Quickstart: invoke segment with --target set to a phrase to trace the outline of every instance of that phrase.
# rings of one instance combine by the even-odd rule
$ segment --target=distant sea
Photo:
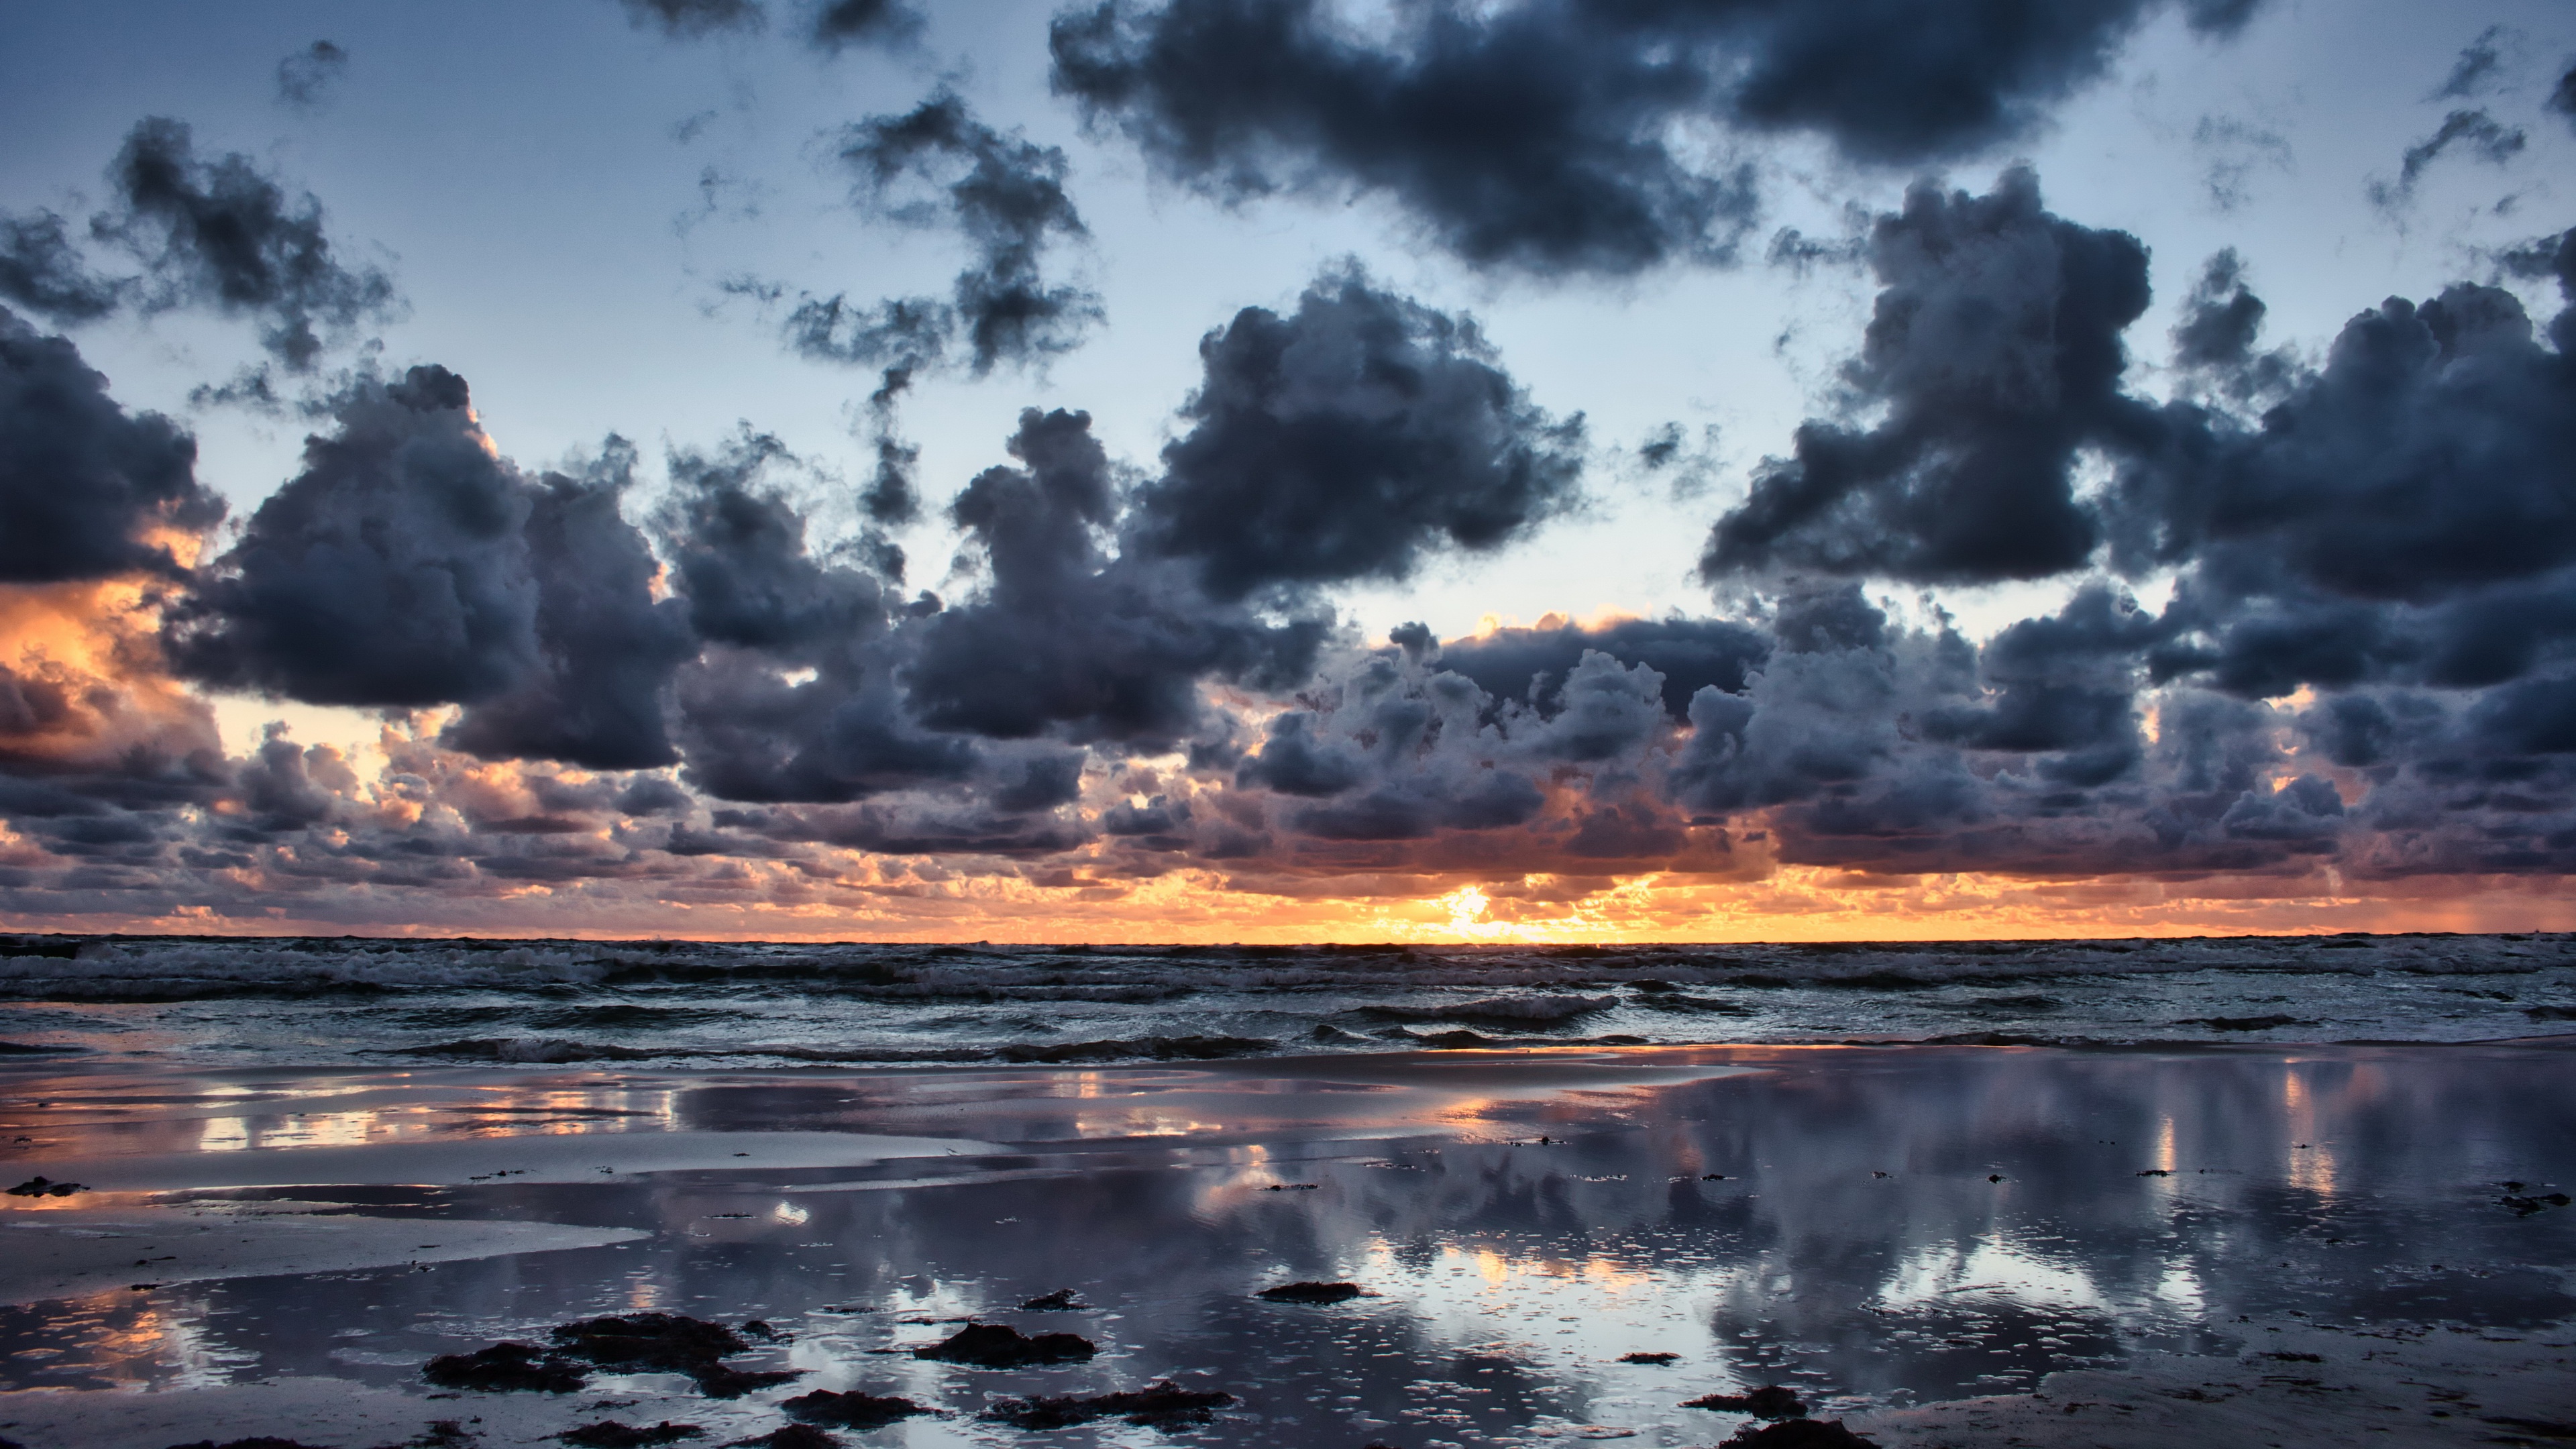
[[[929,1062],[1099,1063],[1529,1045],[1854,1042],[2104,1045],[2186,1042],[2455,1042],[2576,1032],[2576,935],[2287,936],[2174,940],[1594,947],[1408,946],[1106,947],[154,937],[0,936],[0,1060],[147,1058],[178,1066],[382,1065],[401,1062],[640,1063],[666,1068]]]

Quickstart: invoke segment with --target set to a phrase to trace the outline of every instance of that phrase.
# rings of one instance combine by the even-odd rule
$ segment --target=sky
[[[2576,16],[2559,4],[1678,0],[565,0],[545,7],[105,4],[21,13],[0,71],[0,840],[0,927],[29,930],[1110,941],[1883,939],[2576,928],[2576,169]]]

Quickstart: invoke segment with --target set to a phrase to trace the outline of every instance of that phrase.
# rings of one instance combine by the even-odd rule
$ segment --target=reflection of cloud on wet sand
[[[2234,1357],[2265,1348],[2267,1327],[2306,1320],[2366,1325],[2444,1317],[2513,1334],[2576,1310],[2556,1277],[2511,1265],[2570,1261],[2576,1213],[2518,1218],[2494,1203],[2493,1176],[2542,1177],[2547,1144],[2567,1129],[2576,1058],[2542,1048],[2079,1053],[1923,1048],[1896,1051],[1719,1049],[1417,1062],[1385,1058],[1160,1068],[613,1079],[629,1101],[668,1100],[667,1117],[599,1118],[597,1134],[522,1137],[575,1153],[660,1135],[772,1147],[804,1134],[976,1132],[990,1143],[953,1155],[835,1166],[693,1158],[685,1171],[457,1184],[419,1200],[431,1216],[577,1222],[651,1233],[631,1245],[451,1264],[432,1274],[234,1281],[198,1289],[209,1342],[250,1356],[236,1377],[336,1373],[388,1388],[414,1385],[405,1364],[578,1314],[639,1306],[793,1326],[800,1389],[857,1387],[973,1410],[987,1393],[1100,1392],[1176,1372],[1246,1399],[1220,1427],[1228,1443],[1288,1445],[1343,1438],[1569,1435],[1590,1424],[1724,1436],[1728,1425],[1678,1402],[1713,1389],[1783,1381],[1836,1412],[2031,1389],[2048,1373],[2118,1366],[2155,1351]],[[1080,1368],[989,1374],[870,1354],[930,1341],[965,1314],[1094,1337],[1104,1356]],[[410,1090],[496,1106],[566,1101],[577,1074],[530,1074],[515,1093],[491,1090],[504,1074],[427,1075]],[[1330,1307],[1264,1304],[1250,1295],[1282,1281],[1360,1281],[1377,1295]],[[19,1318],[19,1331],[81,1341],[75,1314],[50,1308]],[[1018,1304],[1067,1287],[1095,1311],[1029,1313]],[[82,1370],[77,1346],[57,1369],[20,1363],[13,1383]],[[346,1328],[367,1329],[369,1359],[333,1358]],[[1670,1367],[1617,1363],[1634,1351],[1680,1354]],[[1628,1063],[1666,1071],[1655,1083],[1618,1080]]]

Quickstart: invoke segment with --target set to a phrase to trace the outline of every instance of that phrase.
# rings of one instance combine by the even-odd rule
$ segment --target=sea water
[[[2212,1042],[2463,1042],[2576,1032],[2576,936],[2528,934],[1816,945],[1132,947],[142,937],[0,936],[0,1054],[140,1058],[189,1066],[386,1065],[400,1062],[625,1063],[678,1068],[929,1062],[1107,1063],[1507,1045],[1896,1042],[2077,1045]]]

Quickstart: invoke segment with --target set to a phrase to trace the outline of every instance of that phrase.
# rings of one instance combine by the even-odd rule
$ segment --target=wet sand
[[[2546,1201],[2576,1177],[2576,1051],[2546,1042],[2484,1046],[2088,1051],[2023,1048],[1678,1048],[1438,1053],[1152,1067],[702,1073],[479,1069],[188,1073],[63,1064],[6,1071],[8,1176],[83,1182],[74,1195],[0,1200],[0,1434],[32,1449],[278,1435],[317,1445],[403,1444],[452,1419],[458,1443],[533,1444],[600,1419],[697,1424],[710,1445],[779,1429],[785,1400],[818,1389],[903,1395],[940,1412],[838,1436],[853,1444],[1530,1445],[1589,1439],[1714,1445],[1753,1421],[1682,1401],[1777,1382],[1881,1445],[2543,1442],[2576,1419],[2576,1211]],[[648,1311],[775,1325],[729,1364],[799,1374],[793,1383],[716,1400],[677,1374],[588,1368],[581,1393],[455,1393],[423,1380],[423,1363],[591,1315]],[[1133,1390],[1159,1377],[1236,1396],[1207,1423],[1025,1431],[979,1415],[1001,1397]],[[1092,1340],[1097,1356],[1064,1365],[985,1369],[912,1357],[971,1317]],[[1265,1303],[1263,1287],[1341,1279],[1369,1292],[1341,1304]],[[1075,1307],[1021,1306],[1067,1288]]]

